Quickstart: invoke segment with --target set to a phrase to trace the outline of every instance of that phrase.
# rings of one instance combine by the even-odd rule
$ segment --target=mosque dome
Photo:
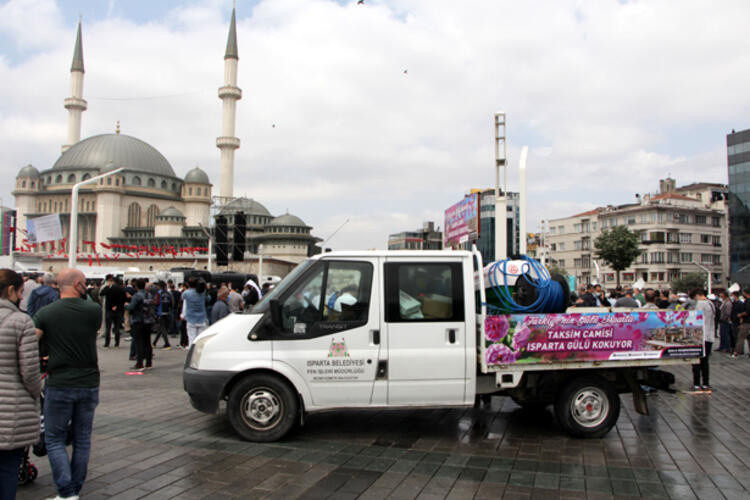
[[[53,169],[84,168],[93,168],[101,170],[123,167],[129,170],[164,176],[176,177],[173,169],[165,157],[157,150],[145,142],[131,136],[117,133],[115,134],[103,134],[87,138],[73,145],[62,154],[54,164]]]
[[[308,227],[299,217],[292,215],[288,213],[275,218],[267,225],[272,226],[300,227]]]
[[[23,177],[32,178],[36,179],[40,177],[39,171],[32,165],[28,164],[19,170],[17,177]]]
[[[246,215],[256,215],[260,216],[271,217],[270,212],[260,203],[252,199],[243,197],[235,199],[230,202],[223,207],[220,212],[220,215],[231,215],[241,211]]]
[[[196,166],[196,167],[189,171],[186,175],[184,179],[185,183],[189,183],[210,184],[209,178],[205,171]]]

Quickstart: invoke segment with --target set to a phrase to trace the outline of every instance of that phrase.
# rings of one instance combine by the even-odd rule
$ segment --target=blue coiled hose
[[[551,278],[549,271],[541,263],[525,255],[520,257],[524,262],[519,273],[510,273],[505,270],[510,259],[495,262],[488,268],[488,281],[501,306],[500,307],[490,304],[486,304],[491,313],[504,313],[508,310],[512,313],[546,313],[563,311],[565,307],[564,300],[564,291],[562,285]],[[508,276],[523,276],[527,276],[527,280],[537,291],[537,298],[532,304],[525,306],[516,303],[509,288],[507,280]],[[538,279],[533,279],[528,271],[533,271]],[[497,273],[502,274],[502,285],[498,278]]]

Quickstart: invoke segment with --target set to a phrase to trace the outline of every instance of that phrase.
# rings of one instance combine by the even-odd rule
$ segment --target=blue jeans
[[[9,450],[0,450],[0,500],[15,500],[18,483],[19,469],[23,456],[24,448]]]
[[[91,446],[91,436],[95,409],[99,401],[99,388],[66,388],[46,387],[45,392],[44,408],[45,424],[45,441],[54,483],[61,497],[78,495],[83,485],[86,476]],[[72,434],[73,458],[69,460],[65,445],[69,421]]]

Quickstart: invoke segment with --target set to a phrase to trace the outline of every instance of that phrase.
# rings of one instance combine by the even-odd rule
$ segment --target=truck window
[[[463,281],[460,263],[385,263],[386,322],[464,321]]]
[[[367,323],[372,281],[372,266],[369,262],[324,261],[305,276],[281,302],[283,329],[285,333],[307,337],[338,332],[359,326]]]

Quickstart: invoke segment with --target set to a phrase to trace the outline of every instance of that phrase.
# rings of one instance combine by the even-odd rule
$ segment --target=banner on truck
[[[445,212],[444,237],[444,248],[453,247],[458,245],[478,238],[479,232],[479,193],[473,193],[449,208]]]
[[[703,345],[703,317],[701,312],[661,310],[650,312],[586,313],[499,315],[485,317],[484,360],[485,366],[516,364],[580,362],[611,360],[636,360],[701,357]]]

